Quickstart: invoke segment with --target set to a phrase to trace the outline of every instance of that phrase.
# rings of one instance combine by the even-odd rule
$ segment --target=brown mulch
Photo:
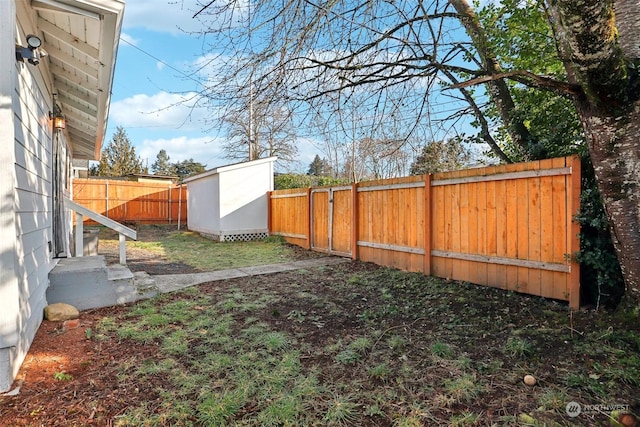
[[[120,384],[115,371],[116,361],[129,358],[133,360],[141,356],[142,351],[154,352],[153,348],[122,346],[114,340],[100,342],[90,338],[97,322],[106,317],[115,317],[126,311],[128,307],[118,306],[82,311],[78,327],[68,328],[64,322],[43,321],[39,329],[12,387],[15,396],[0,396],[0,426],[22,426],[95,425],[111,425],[114,417],[131,406],[140,398],[144,400],[146,396],[140,396],[137,390],[129,390],[126,384]],[[153,252],[137,248],[127,248],[127,266],[133,272],[144,271],[152,275],[197,273],[202,271],[187,264],[169,261]],[[323,255],[291,245],[291,260],[299,260],[318,257]],[[107,264],[119,263],[119,254],[117,248],[102,248],[98,252],[105,257]],[[159,233],[166,232],[166,227],[144,228],[146,234],[152,233],[154,229]],[[103,402],[96,406],[95,402]]]

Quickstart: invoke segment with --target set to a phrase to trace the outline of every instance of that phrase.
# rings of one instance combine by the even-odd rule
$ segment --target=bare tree
[[[224,117],[224,124],[227,128],[228,141],[223,147],[227,158],[238,160],[253,160],[277,155],[279,164],[284,165],[295,160],[298,151],[295,143],[296,137],[291,114],[285,106],[278,106],[268,101],[260,101],[254,100],[251,105],[242,109],[228,112]]]
[[[323,118],[327,124],[357,95],[358,105],[368,110],[375,119],[370,122],[367,137],[376,137],[374,130],[390,117],[399,116],[406,120],[405,141],[423,122],[443,126],[445,118],[460,119],[461,115],[446,109],[466,110],[478,117],[478,93],[468,91],[482,85],[497,106],[505,128],[517,146],[526,153],[527,147],[536,143],[514,110],[506,80],[540,90],[551,91],[572,101],[581,120],[597,183],[609,216],[616,250],[625,280],[628,299],[640,306],[640,126],[640,20],[640,7],[637,0],[601,0],[545,1],[534,5],[544,6],[549,18],[550,40],[555,43],[566,72],[562,78],[536,74],[528,69],[502,69],[489,48],[484,31],[467,0],[401,0],[385,2],[335,0],[329,1],[284,0],[276,5],[271,1],[250,2],[251,12],[246,2],[230,0],[226,2],[211,2],[196,14],[215,18],[206,33],[214,38],[216,47],[227,48],[227,60],[222,72],[238,81],[251,72],[251,79],[245,78],[257,91],[275,94],[291,106]],[[216,77],[204,95],[223,94],[230,102],[233,97],[221,75]],[[481,135],[501,159],[508,160],[498,144],[491,145],[491,129],[485,128]],[[464,106],[452,98],[444,104],[443,89],[447,89],[465,102]],[[251,44],[255,33],[260,33],[260,42]],[[460,30],[469,35],[462,38]]]
[[[339,97],[330,99],[334,107],[329,121],[325,115],[317,115],[315,123],[316,136],[321,139],[325,146],[324,151],[332,168],[335,172],[335,177],[346,178],[354,183],[365,179],[379,179],[406,175],[412,156],[412,144],[407,144],[407,136],[403,133],[406,123],[392,115],[387,115],[386,120],[382,120],[375,111],[371,111],[366,104],[366,94],[352,93],[348,100],[343,100]]]

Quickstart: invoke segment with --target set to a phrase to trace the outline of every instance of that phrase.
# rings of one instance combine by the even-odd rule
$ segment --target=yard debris
[[[534,386],[536,383],[537,382],[535,377],[531,375],[525,375],[523,380],[526,385],[530,386]]]
[[[80,323],[79,317],[75,319],[73,319],[65,320],[63,323],[63,330],[75,329],[79,327]]]

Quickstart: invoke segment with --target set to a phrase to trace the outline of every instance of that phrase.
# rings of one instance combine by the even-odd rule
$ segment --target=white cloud
[[[308,166],[312,162],[316,155],[319,155],[320,157],[324,157],[321,146],[322,147],[325,145],[320,141],[315,139],[305,138],[299,138],[295,141],[298,147],[298,158]]]
[[[137,94],[125,99],[111,103],[110,114],[110,120],[115,124],[125,127],[139,127],[162,128],[181,130],[201,130],[208,115],[206,108],[192,108],[193,99],[198,95],[192,92],[181,94],[174,94],[162,91],[152,95],[142,94]]]
[[[240,11],[246,10],[248,1],[239,1],[233,8],[233,13],[228,11],[229,15],[208,13],[202,10],[203,2],[196,0],[182,0],[178,1],[166,0],[134,0],[126,3],[123,26],[125,29],[132,28],[142,28],[153,31],[177,35],[186,32],[198,32],[229,19],[237,20]],[[215,6],[220,7],[218,1]]]
[[[121,32],[120,38],[127,43],[133,45],[133,46],[137,46],[139,42],[139,40],[124,32]]]
[[[136,150],[136,154],[144,161],[148,162],[149,168],[155,160],[160,150],[164,149],[170,158],[170,162],[173,163],[190,159],[203,164],[209,169],[231,163],[229,160],[223,158],[223,153],[221,149],[221,142],[220,138],[202,137],[193,138],[193,137],[183,136],[169,139],[163,139],[145,140],[137,145]]]
[[[179,35],[187,33],[198,33],[211,30],[221,26],[227,26],[231,21],[234,25],[246,18],[244,14],[248,9],[249,0],[218,0],[211,7],[203,9],[204,2],[200,0],[133,0],[127,2],[124,15],[123,29],[139,28],[161,33],[166,33],[174,35]],[[233,1],[233,6],[224,12],[220,12],[230,2]]]
[[[123,26],[125,29],[132,28],[142,28],[158,32],[176,34],[180,34],[184,31],[198,31],[203,29],[202,24],[197,20],[192,18],[196,11],[197,6],[194,0],[173,1],[143,0],[137,0],[126,3]]]

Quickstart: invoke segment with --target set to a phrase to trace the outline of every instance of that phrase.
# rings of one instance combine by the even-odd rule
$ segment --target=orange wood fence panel
[[[180,222],[187,223],[187,191],[186,186],[161,183],[140,182],[108,179],[73,179],[73,200],[90,209],[117,221],[122,222],[150,223],[159,224],[166,223],[170,224]],[[85,220],[86,223],[94,223],[90,220]]]
[[[424,271],[425,246],[424,248],[425,220],[424,210],[425,206],[425,185],[424,176],[414,176],[403,178],[398,178],[376,181],[365,182],[357,184],[358,222],[359,226],[357,232],[359,259],[381,265],[391,266],[410,271]]]
[[[311,216],[309,213],[310,193],[310,189],[289,189],[287,190],[280,190],[269,193],[269,230],[270,234],[283,236],[288,242],[310,249],[310,220]]]
[[[579,250],[578,227],[572,220],[579,206],[580,165],[577,158],[569,157],[464,171],[459,171],[432,175],[434,234],[432,250],[432,275],[439,276],[541,296],[569,301],[575,309],[579,303],[579,269],[571,255]]]
[[[329,253],[352,257],[352,239],[353,235],[352,230],[353,212],[352,214],[353,194],[352,196],[353,187],[351,185],[342,187],[334,187],[332,190],[331,208],[332,206],[331,227],[331,252]]]
[[[579,250],[579,225],[572,220],[579,207],[580,187],[580,162],[576,156],[531,162],[359,183],[349,187],[327,187],[311,189],[275,191],[271,193],[270,221],[272,234],[281,234],[292,242],[321,251],[340,254],[382,265],[514,291],[567,301],[572,308],[579,308],[579,268],[572,255]]]
[[[330,229],[329,225],[330,219],[329,203],[330,199],[330,188],[313,188],[310,193],[311,231],[311,248],[317,251],[325,252],[329,252],[330,248],[330,243],[329,239],[330,233]]]

